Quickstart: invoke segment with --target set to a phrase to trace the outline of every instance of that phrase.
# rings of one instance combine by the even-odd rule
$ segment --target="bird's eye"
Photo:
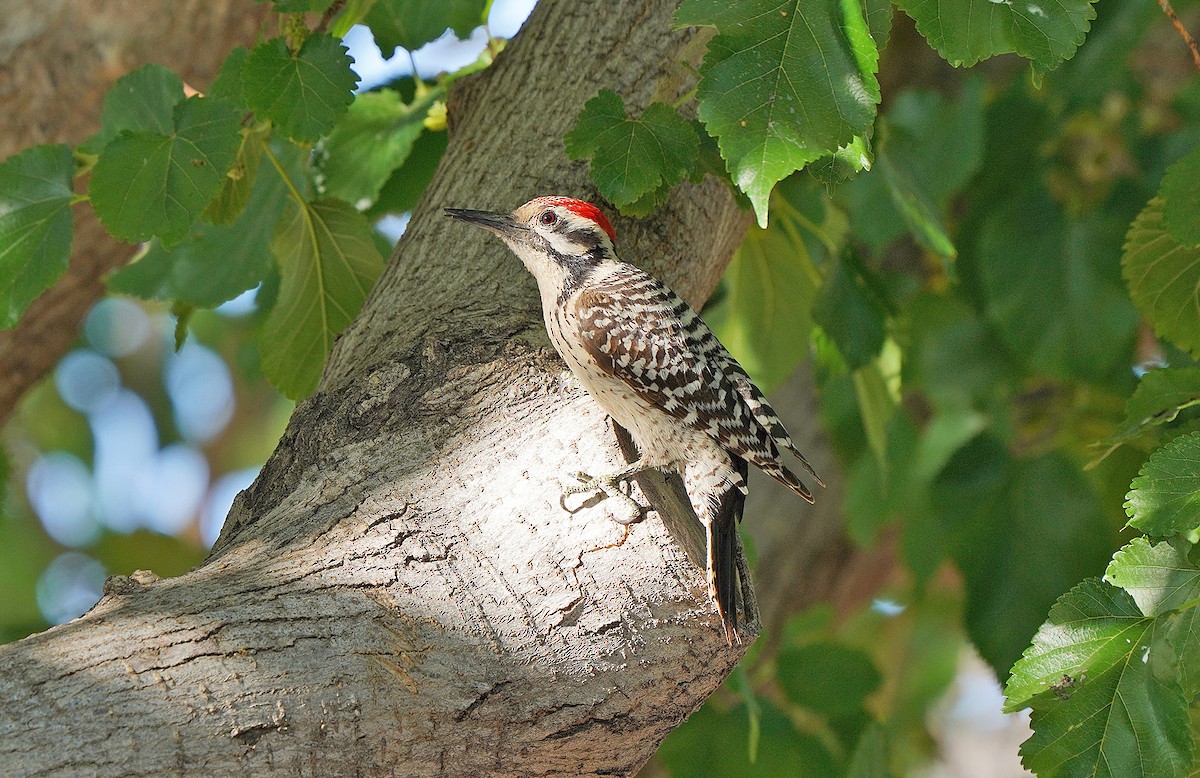
[[[540,215],[539,220],[542,225],[549,226],[554,225],[558,220],[557,214],[552,211],[545,211]]]

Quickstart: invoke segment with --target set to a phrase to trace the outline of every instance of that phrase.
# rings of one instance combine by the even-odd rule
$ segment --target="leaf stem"
[[[316,34],[324,33],[335,16],[342,11],[346,4],[346,0],[334,0],[328,8],[326,9],[317,25],[312,32]]]
[[[264,146],[264,152],[272,164],[291,193],[292,197],[302,209],[305,205],[305,200],[301,193],[276,156],[271,149],[268,142]]]
[[[695,97],[697,91],[697,87],[694,87],[684,94],[672,105],[673,109],[677,110],[685,103],[689,100]]]
[[[814,223],[803,214],[784,197],[775,197],[773,207],[786,211],[789,216],[807,230],[818,238],[833,255],[837,254],[838,249],[832,237],[821,226]]]
[[[291,196],[295,202],[307,229],[307,232],[312,244],[313,256],[320,256],[319,244],[313,219],[313,211],[297,187],[267,143],[264,147],[264,152],[273,165],[290,192]],[[318,272],[318,282],[324,295],[324,280]]]

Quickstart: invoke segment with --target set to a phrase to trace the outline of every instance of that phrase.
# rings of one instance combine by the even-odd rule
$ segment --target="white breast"
[[[712,449],[717,449],[716,443],[701,431],[692,429],[640,397],[623,381],[603,370],[572,334],[571,325],[564,312],[564,307],[556,304],[544,307],[544,319],[552,344],[595,401],[616,421],[630,432],[648,466],[681,469],[686,462],[702,458]]]

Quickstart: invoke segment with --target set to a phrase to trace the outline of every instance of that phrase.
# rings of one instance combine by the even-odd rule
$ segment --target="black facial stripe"
[[[567,239],[581,246],[588,252],[592,251],[599,247],[602,241],[595,231],[584,229],[567,230],[564,225],[557,230]]]
[[[559,296],[560,304],[584,284],[589,276],[601,262],[603,258],[602,252],[594,250],[582,255],[568,255],[560,253],[551,249],[551,255],[555,261],[566,270],[566,275],[563,288]]]

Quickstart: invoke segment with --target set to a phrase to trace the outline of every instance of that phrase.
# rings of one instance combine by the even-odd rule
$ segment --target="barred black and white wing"
[[[812,503],[812,492],[781,462],[780,447],[793,452],[811,474],[812,470],[793,445],[777,416],[756,386],[689,305],[653,277],[632,266],[625,265],[582,291],[575,300],[580,342],[602,370],[624,382],[636,395],[693,429],[703,431],[729,453],[755,465]]]

